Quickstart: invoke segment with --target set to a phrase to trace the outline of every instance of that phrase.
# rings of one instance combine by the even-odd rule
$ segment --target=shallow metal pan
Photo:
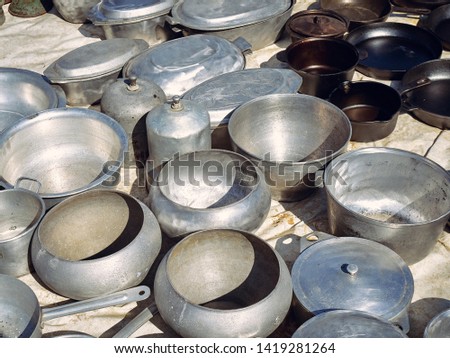
[[[383,80],[400,80],[409,69],[424,62],[440,58],[442,51],[442,44],[438,37],[430,31],[419,27],[403,23],[385,22],[363,25],[353,30],[346,36],[346,40],[355,46],[358,50],[360,57],[359,62],[356,69],[363,74],[370,77]]]

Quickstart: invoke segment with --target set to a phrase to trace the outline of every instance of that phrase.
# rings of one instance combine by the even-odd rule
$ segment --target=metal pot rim
[[[236,144],[232,134],[228,128],[229,135],[232,141],[240,150],[251,158],[265,163],[269,163],[277,165],[298,166],[306,165],[319,162],[324,164],[336,157],[340,155],[342,151],[346,148],[350,140],[352,133],[351,123],[347,116],[342,111],[342,110],[333,104],[321,98],[304,94],[297,93],[295,94],[271,94],[258,97],[247,102],[238,107],[231,115],[228,124],[230,126],[236,116],[245,108],[252,105],[256,102],[264,101],[265,99],[278,97],[285,98],[303,98],[312,101],[316,101],[337,111],[342,113],[349,130],[348,137],[343,146],[331,154],[324,157],[312,160],[292,162],[293,161],[279,161],[267,160],[245,150]]]
[[[450,183],[450,175],[445,169],[435,162],[418,154],[404,150],[386,147],[368,147],[354,150],[341,155],[334,160],[325,168],[324,175],[324,186],[328,195],[330,195],[339,206],[345,210],[350,212],[359,219],[368,223],[382,227],[398,228],[422,226],[426,224],[431,224],[441,220],[450,214],[450,209],[445,213],[435,219],[418,223],[389,223],[373,219],[363,215],[358,212],[353,210],[342,204],[330,190],[331,183],[328,183],[327,177],[332,177],[331,172],[336,162],[357,156],[361,153],[387,153],[394,154],[406,157],[414,158],[423,162],[443,175]]]

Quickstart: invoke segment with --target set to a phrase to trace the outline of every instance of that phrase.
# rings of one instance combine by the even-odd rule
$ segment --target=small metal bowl
[[[386,137],[394,131],[400,111],[402,103],[400,95],[395,89],[389,86],[378,82],[370,81],[347,81],[338,86],[330,95],[328,99],[331,103],[342,109],[345,114],[349,117],[352,127],[352,141],[365,142],[380,140]]]
[[[324,100],[316,97],[300,94],[273,94],[259,97],[240,106],[232,114],[228,125],[228,129],[234,150],[253,160],[264,173],[266,181],[270,186],[273,199],[281,201],[296,201],[307,197],[319,183],[317,175],[331,159],[346,151],[351,135],[351,125],[349,119],[339,108]]]
[[[223,150],[205,150],[194,152],[173,158],[166,164],[149,190],[150,206],[157,218],[163,231],[170,237],[181,237],[196,231],[219,228],[230,228],[248,231],[254,231],[259,228],[267,216],[271,203],[270,190],[263,179],[262,174],[248,159],[234,152]]]

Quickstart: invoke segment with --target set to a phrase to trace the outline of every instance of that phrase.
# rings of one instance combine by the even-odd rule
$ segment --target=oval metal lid
[[[388,321],[378,316],[365,312],[350,310],[335,310],[322,313],[309,319],[294,332],[292,338],[409,338],[400,329]]]
[[[169,13],[174,4],[174,0],[135,0],[131,1],[127,0],[102,0],[91,9],[87,18],[95,24],[104,23],[122,23],[130,21],[138,21],[164,15]]]
[[[289,30],[296,34],[309,37],[332,37],[342,35],[348,30],[349,22],[340,15],[332,11],[326,10],[307,10],[294,15],[289,19],[286,25]]]
[[[348,309],[362,311],[374,314],[389,320],[403,311],[410,303],[413,295],[414,285],[412,274],[405,262],[393,251],[387,247],[372,240],[350,237],[335,238],[335,237],[315,243],[303,250],[295,262],[292,269],[293,290],[300,304],[308,311],[316,315],[330,310],[341,309]]]
[[[270,0],[249,0],[237,2],[233,1],[213,0],[180,0],[172,7],[172,15],[175,22],[192,29],[201,30],[221,30],[243,26],[263,21],[281,14],[288,10],[292,4],[292,0],[280,0],[276,1]]]
[[[213,77],[226,73],[243,69],[245,65],[245,59],[239,48],[231,42],[218,36],[198,34],[167,41],[151,48],[130,60],[124,67],[123,72],[125,77],[135,76],[139,78],[150,79],[157,83],[170,98],[176,95],[182,95],[188,90]]]
[[[221,124],[227,124],[231,114],[237,107],[246,102],[257,97],[268,94],[283,93],[297,93],[302,83],[302,77],[295,72],[289,69],[261,68],[255,69],[247,69],[223,74],[213,78],[191,89],[184,94],[183,98],[203,104],[207,108],[210,115],[211,123],[211,127],[214,128]]]
[[[148,43],[145,40],[137,39],[116,38],[92,43],[75,49],[64,55],[47,67],[44,74],[52,83],[61,83],[93,78],[112,73],[121,69],[130,58],[140,53],[149,47]]]

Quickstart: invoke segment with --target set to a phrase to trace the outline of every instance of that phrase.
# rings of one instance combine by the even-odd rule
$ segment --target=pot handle
[[[312,231],[312,232],[305,235],[300,238],[300,253],[301,253],[310,246],[314,244],[319,241],[328,240],[326,239],[336,238],[336,236],[326,233],[318,231]]]
[[[243,54],[248,54],[252,53],[252,46],[246,39],[242,37],[239,37],[232,41],[232,43],[236,46],[237,46],[242,53]]]
[[[127,303],[140,301],[150,297],[150,288],[146,286],[138,286],[103,296],[84,300],[66,304],[57,307],[45,308],[42,309],[42,322],[79,313],[87,312],[117,305],[122,305]]]
[[[158,313],[157,305],[153,302],[150,306],[146,307],[120,330],[115,334],[114,334],[112,338],[127,338],[129,337]]]
[[[37,185],[37,189],[35,191],[30,189],[26,188],[28,190],[33,191],[38,194],[42,185],[38,180],[22,176],[16,180],[14,187],[15,189],[20,188],[20,184],[25,181],[29,181],[34,183]],[[25,189],[24,187],[23,189]]]
[[[393,12],[397,12],[409,14],[424,15],[428,15],[432,12],[431,11],[430,9],[422,8],[412,8],[396,6],[392,6],[392,10]]]

